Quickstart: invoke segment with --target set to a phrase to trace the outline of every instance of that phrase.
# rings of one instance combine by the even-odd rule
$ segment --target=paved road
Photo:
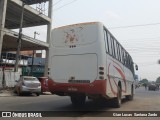
[[[69,97],[61,97],[54,95],[42,95],[38,97],[33,95],[29,96],[24,96],[18,97],[20,96],[6,97],[0,97],[0,111],[82,111],[80,112],[74,113],[77,120],[78,119],[86,119],[87,116],[92,116],[94,117],[101,116],[101,119],[103,119],[102,115],[103,116],[105,116],[106,112],[104,111],[160,111],[160,91],[148,91],[143,88],[140,88],[136,89],[136,94],[133,101],[126,101],[124,100],[122,105],[121,108],[113,108],[108,106],[110,105],[107,104],[103,105],[105,104],[96,103],[91,101],[87,101],[84,107],[80,108],[76,108],[72,106],[71,102]],[[147,119],[151,119],[153,120],[153,118],[144,118]],[[95,112],[95,111],[99,111],[100,112]],[[114,119],[116,119],[115,116]],[[71,118],[74,119],[76,118]],[[134,118],[129,118],[132,119]]]

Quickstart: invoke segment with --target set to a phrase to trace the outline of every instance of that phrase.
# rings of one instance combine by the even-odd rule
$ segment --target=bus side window
[[[122,62],[124,65],[124,49],[122,47],[121,51],[122,55],[121,53],[122,57]]]
[[[119,44],[119,51],[120,57],[120,61],[123,63],[122,50],[122,48]]]
[[[107,35],[107,31],[105,29],[104,32],[104,37],[106,50],[107,54],[109,51],[109,44]]]
[[[124,49],[123,50],[123,62],[126,67],[126,53]]]
[[[131,71],[132,69],[132,60],[130,55],[129,54],[129,61],[130,59],[129,67]]]
[[[121,63],[122,62],[121,57],[121,47],[118,43],[117,45],[118,47],[118,59]]]
[[[112,55],[112,46],[111,48],[112,44],[111,41],[111,37],[109,33],[107,34],[108,38],[108,42],[109,50],[109,54]]]
[[[118,53],[117,50],[118,52],[117,44],[116,40],[114,40],[114,45],[115,53],[115,57],[118,61]]]
[[[113,57],[116,58],[115,52],[114,41],[113,37],[111,35],[111,42],[112,54]]]
[[[120,46],[117,42],[117,53],[118,59],[121,63],[120,54]]]
[[[127,52],[126,55],[126,65],[129,69],[129,57]]]

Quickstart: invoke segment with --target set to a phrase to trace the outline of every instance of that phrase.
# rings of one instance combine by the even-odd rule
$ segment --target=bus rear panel
[[[105,27],[101,23],[97,22],[91,23],[84,23],[66,26],[54,29],[52,32],[52,43],[50,44],[49,53],[50,58],[49,61],[49,88],[52,93],[63,96],[67,95],[71,96],[71,100],[73,104],[77,104],[83,103],[86,96],[92,99],[102,98],[116,98],[115,101],[119,105],[119,101],[123,95],[130,97],[134,92],[133,85],[134,87],[134,81],[133,76],[134,72],[131,70],[131,66],[133,66],[132,60],[128,53],[125,50]]]

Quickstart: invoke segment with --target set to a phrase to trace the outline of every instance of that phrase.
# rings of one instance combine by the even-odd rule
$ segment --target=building
[[[31,27],[36,26],[47,25],[47,43],[42,42],[28,36],[26,36],[24,35],[21,49],[22,51],[29,50],[46,50],[46,61],[48,61],[48,49],[50,41],[50,37],[52,22],[52,2],[54,1],[50,0],[23,0],[24,1],[26,2],[26,5],[24,7],[24,18],[23,27]],[[18,29],[20,26],[21,15],[22,9],[22,0],[6,0],[0,0],[0,16],[1,14],[0,21],[0,55],[1,53],[1,52],[12,51],[16,51],[17,47],[17,43],[18,33],[11,31],[11,29]],[[43,2],[48,2],[48,16],[45,15],[40,13],[40,12],[35,9],[34,9],[29,5],[41,3]],[[46,68],[45,71],[45,75],[47,75],[48,71],[48,66],[49,65],[45,64]],[[12,43],[13,44],[8,44],[8,43]]]
[[[27,66],[23,66],[22,69],[22,75],[31,75],[35,77],[43,77],[44,75],[45,59],[44,58],[40,58],[36,57],[35,56],[34,61],[32,65],[32,58],[28,58],[28,65]]]
[[[43,42],[35,39],[29,36],[23,35],[22,40],[23,41],[21,45],[21,51],[40,50],[46,50],[46,59],[44,60],[48,61],[48,51],[50,40],[51,29],[52,23],[52,0],[0,0],[0,45],[0,56],[1,56],[2,51],[4,53],[9,51],[16,52],[17,48],[17,41],[19,33],[12,31],[12,29],[18,29],[20,28],[20,24],[22,11],[23,2],[25,3],[24,7],[23,18],[23,28],[32,27],[36,26],[47,25],[47,42]],[[36,4],[40,4],[44,2],[46,2],[48,5],[48,15],[45,15],[43,14],[39,11],[31,7],[31,5]],[[48,62],[45,62],[45,76],[47,76],[48,71]],[[0,57],[0,58],[1,60],[4,58]],[[29,53],[32,54],[32,53],[33,52]],[[1,81],[0,84],[1,86]]]

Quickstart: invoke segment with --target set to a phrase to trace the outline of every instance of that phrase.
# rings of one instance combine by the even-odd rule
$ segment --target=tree
[[[160,78],[159,76],[156,80],[156,83],[160,83]]]
[[[142,83],[146,83],[147,85],[149,81],[147,80],[149,79],[143,79],[139,82]]]

